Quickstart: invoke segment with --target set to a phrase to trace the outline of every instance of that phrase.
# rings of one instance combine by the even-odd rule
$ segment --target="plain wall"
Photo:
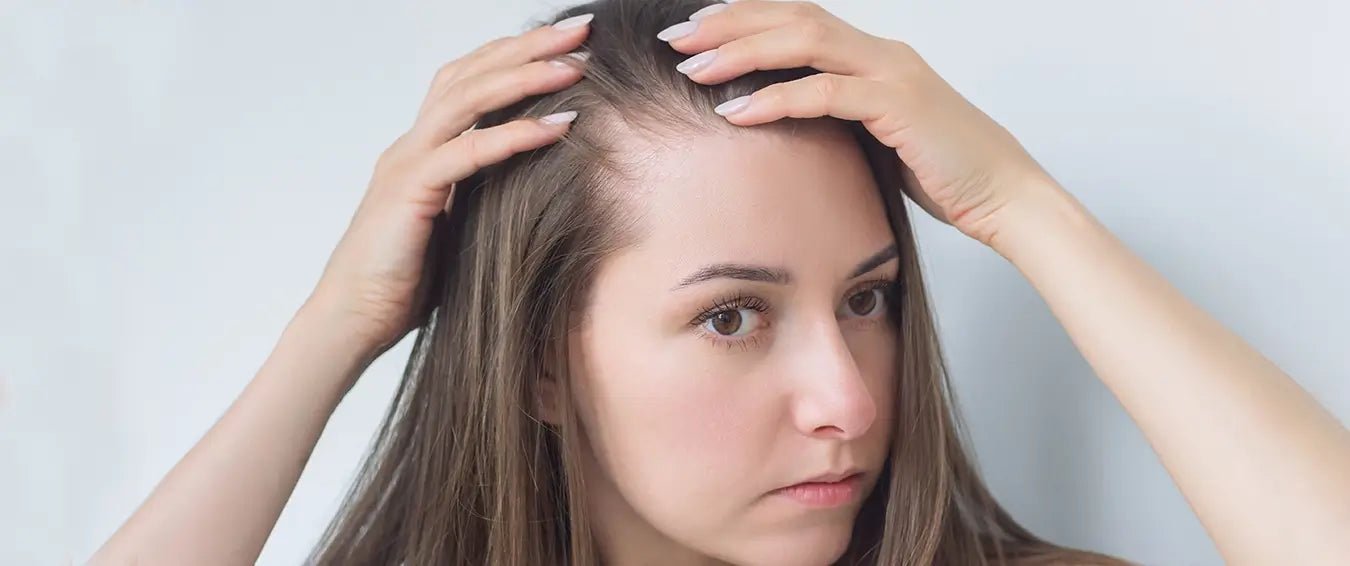
[[[49,2],[6,2],[0,25],[0,457],[0,564],[60,564],[87,559],[223,412],[264,361],[283,327],[311,289],[365,189],[376,156],[408,126],[437,66],[562,4],[537,0],[378,2],[145,1]],[[1345,422],[1350,418],[1350,268],[1349,80],[1350,7],[1329,0],[1196,2],[837,1],[821,2],[865,31],[909,41],[957,89],[1016,134],[1043,165],[1127,243],[1190,297],[1280,365]],[[921,214],[918,231],[945,344],[977,456],[995,493],[1025,525],[1054,541],[1103,551],[1148,564],[1219,564],[1219,555],[1134,424],[1095,377],[1032,288],[1001,257]],[[409,346],[406,341],[377,362],[334,415],[262,556],[262,564],[299,563],[331,516],[391,396]]]

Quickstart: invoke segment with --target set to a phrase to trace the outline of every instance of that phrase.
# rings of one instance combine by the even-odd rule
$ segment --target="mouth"
[[[833,476],[821,476],[824,480],[817,479],[788,486],[774,490],[771,494],[812,508],[824,508],[835,507],[847,504],[857,499],[861,491],[861,480],[863,475],[861,471],[855,471],[844,474],[837,474]]]

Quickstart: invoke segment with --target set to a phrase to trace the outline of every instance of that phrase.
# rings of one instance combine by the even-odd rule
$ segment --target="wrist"
[[[290,324],[305,327],[323,341],[351,352],[360,357],[375,357],[387,347],[380,333],[373,330],[366,318],[354,311],[349,301],[344,301],[341,294],[319,287],[310,295],[296,312]]]
[[[1042,249],[1044,245],[1069,238],[1082,237],[1099,226],[1096,220],[1080,201],[1052,180],[1046,180],[1027,186],[1022,198],[1010,202],[999,211],[998,229],[988,241],[989,247],[1014,264]]]
[[[292,348],[303,353],[303,357],[315,361],[315,371],[304,372],[323,382],[315,385],[335,384],[339,387],[339,394],[344,395],[349,388],[382,351],[382,346],[352,323],[342,310],[330,305],[315,297],[311,297],[297,311],[283,331],[281,346]]]

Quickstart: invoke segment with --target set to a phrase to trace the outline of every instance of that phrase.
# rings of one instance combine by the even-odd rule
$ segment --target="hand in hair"
[[[858,121],[881,142],[896,149],[908,168],[906,193],[933,216],[981,242],[992,246],[1008,211],[1055,195],[1059,187],[1009,132],[956,92],[907,43],[866,34],[812,3],[747,1],[714,5],[693,14],[690,21],[665,31],[662,37],[677,51],[695,55],[681,64],[680,70],[700,84],[719,84],[754,70],[811,67],[822,72],[804,78],[767,87],[749,96],[723,103],[717,110],[732,123],[745,126],[760,124],[786,117],[807,118],[826,116]]]
[[[511,37],[497,39],[439,69],[410,129],[380,155],[366,193],[306,306],[324,312],[340,327],[359,335],[362,344],[374,351],[384,351],[419,323],[431,277],[424,265],[434,219],[448,209],[454,184],[481,168],[522,152],[553,143],[566,131],[576,112],[565,112],[537,119],[522,119],[485,129],[470,129],[485,113],[510,105],[529,96],[560,90],[582,78],[583,57],[567,53],[581,45],[589,30],[587,17],[580,17]]]

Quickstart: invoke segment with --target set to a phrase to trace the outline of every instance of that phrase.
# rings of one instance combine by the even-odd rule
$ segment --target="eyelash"
[[[746,309],[755,311],[762,316],[771,310],[769,303],[757,296],[745,294],[736,294],[717,300],[689,322],[703,338],[729,349],[734,347],[746,351],[759,345],[762,333],[757,331],[750,335],[740,338],[730,338],[710,333],[702,329],[702,325],[713,317],[722,313]],[[889,318],[894,311],[895,300],[899,295],[900,285],[898,279],[888,278],[878,278],[861,283],[846,295],[846,300],[856,295],[880,289],[887,312],[883,315]]]
[[[731,312],[743,309],[747,309],[755,311],[762,316],[771,310],[770,305],[758,296],[738,294],[716,300],[713,304],[690,321],[690,325],[695,328],[700,336],[710,341],[715,345],[728,348],[739,347],[743,352],[759,345],[760,332],[741,338],[729,338],[712,334],[702,329],[702,325],[713,317],[725,312]]]

